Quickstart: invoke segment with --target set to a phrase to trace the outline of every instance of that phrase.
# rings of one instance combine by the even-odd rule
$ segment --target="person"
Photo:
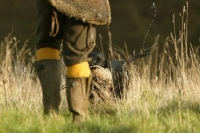
[[[38,76],[42,89],[44,112],[44,114],[59,113],[59,107],[61,100],[60,92],[62,84],[62,74],[66,75],[66,92],[68,107],[73,115],[73,123],[80,123],[86,120],[88,112],[88,103],[89,91],[91,80],[91,73],[88,62],[89,60],[88,55],[93,49],[96,43],[96,25],[102,25],[109,24],[111,19],[110,8],[108,0],[90,0],[86,1],[82,0],[37,0],[36,8],[37,20],[37,30],[36,34],[37,38],[36,47],[36,56],[33,65]],[[63,65],[62,60],[63,60],[65,65]]]

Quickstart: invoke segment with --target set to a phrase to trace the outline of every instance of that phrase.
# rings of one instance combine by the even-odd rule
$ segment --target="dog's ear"
[[[97,65],[98,65],[105,68],[106,64],[106,60],[105,56],[101,53],[99,52],[96,57],[96,59]]]
[[[105,59],[105,63],[104,68],[106,68],[110,69],[111,67],[110,63],[106,57]]]

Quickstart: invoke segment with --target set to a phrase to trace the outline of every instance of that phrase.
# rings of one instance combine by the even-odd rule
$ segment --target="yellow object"
[[[70,66],[67,67],[67,74],[66,72],[67,77],[73,78],[88,77],[90,76],[91,72],[91,70],[90,70],[88,62],[84,62]]]
[[[60,51],[57,49],[52,48],[48,47],[43,47],[45,48],[41,48],[37,50],[36,55],[36,60],[52,59],[58,60],[60,60],[61,56],[60,58]]]

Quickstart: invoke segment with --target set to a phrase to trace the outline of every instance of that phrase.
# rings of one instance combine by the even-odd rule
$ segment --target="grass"
[[[165,40],[162,50],[155,40],[156,47],[156,51],[148,57],[144,59],[138,60],[129,66],[130,76],[130,83],[128,88],[128,92],[124,98],[115,102],[99,103],[90,107],[90,119],[79,129],[71,123],[72,118],[71,114],[68,110],[65,95],[65,90],[61,90],[62,98],[62,102],[60,106],[60,115],[56,117],[51,116],[47,117],[43,116],[42,111],[41,89],[32,67],[32,62],[34,61],[34,57],[29,49],[26,48],[26,44],[22,49],[17,49],[18,40],[10,33],[0,45],[0,129],[0,133],[53,133],[57,132],[62,133],[74,133],[78,132],[89,133],[170,133],[196,133],[200,132],[200,67],[199,62],[198,49],[194,49],[188,42],[187,38],[188,30],[187,26],[188,20],[188,8],[186,4],[182,16],[182,25],[180,28],[179,37],[176,36],[176,28],[174,20],[173,22],[175,31]],[[125,54],[129,55],[127,51]]]

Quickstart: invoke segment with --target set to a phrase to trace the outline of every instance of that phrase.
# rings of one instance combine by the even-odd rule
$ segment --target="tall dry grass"
[[[33,67],[32,64],[33,63],[35,58],[31,49],[27,48],[28,43],[29,39],[24,43],[23,47],[19,49],[18,45],[20,41],[14,36],[12,31],[0,44],[0,98],[1,96],[0,103],[1,108],[7,110],[18,109],[22,111],[40,112],[42,109],[42,95],[41,88],[40,84]],[[61,92],[64,99],[64,91],[63,89]],[[66,105],[65,100],[61,103],[65,105]],[[65,109],[68,106],[64,106]]]
[[[35,74],[34,74],[32,66],[32,62],[34,57],[31,52],[30,49],[27,49],[27,40],[22,48],[18,49],[18,47],[19,41],[13,36],[12,32],[1,42],[0,47],[1,51],[0,58],[0,95],[1,99],[0,100],[0,105],[2,108],[2,110],[22,109],[22,111],[26,111],[28,109],[29,111],[33,110],[37,110],[41,103],[41,96],[38,83],[35,79]]]
[[[196,103],[200,104],[200,91],[199,87],[200,83],[200,59],[198,53],[198,48],[196,49],[191,46],[193,45],[189,43],[188,38],[188,4],[186,1],[186,6],[183,7],[183,11],[181,15],[182,23],[179,31],[177,36],[177,28],[175,22],[175,17],[173,14],[173,22],[174,30],[166,40],[162,47],[155,41],[157,47],[155,52],[145,60],[140,60],[138,65],[133,65],[131,70],[132,74],[132,81],[130,86],[128,95],[128,99],[125,99],[125,102],[128,102],[130,107],[132,108],[143,105],[137,103],[142,103],[150,107],[152,106],[152,101],[156,106],[154,107],[159,108],[164,107],[172,101],[175,100],[180,103],[180,106],[182,105],[181,103],[188,103],[188,107],[191,104]]]
[[[177,117],[170,118],[169,113],[174,113],[188,110],[198,114],[200,111],[200,59],[198,53],[198,48],[196,49],[192,47],[188,40],[188,2],[186,4],[181,15],[182,23],[179,31],[177,34],[177,27],[175,23],[175,16],[173,16],[173,22],[174,30],[163,44],[158,44],[157,37],[154,45],[157,49],[153,53],[144,59],[137,60],[129,66],[130,78],[129,86],[123,99],[119,99],[115,102],[102,102],[90,107],[91,119],[94,121],[98,122],[102,115],[105,117],[104,122],[109,123],[110,120],[116,119],[125,123],[124,119],[129,119],[136,114],[138,118],[133,118],[142,125],[146,122],[142,119],[146,119],[150,123],[147,118],[152,118],[149,120],[156,120],[153,122],[160,122],[156,115],[162,115],[163,119],[159,128],[159,131],[172,131],[174,122]],[[10,33],[0,45],[0,86],[0,108],[1,112],[16,110],[27,113],[28,112],[37,114],[42,112],[41,88],[33,70],[32,63],[34,60],[34,56],[29,49],[26,48],[26,43],[22,49],[18,49],[16,45],[20,42]],[[183,126],[190,124],[191,121],[188,116],[186,121],[182,121],[183,117],[180,112],[178,116],[180,128],[186,128]],[[67,109],[66,99],[64,93],[65,90],[61,90],[62,98],[61,110],[65,112]],[[162,122],[166,122],[168,117],[169,119],[169,130]],[[126,58],[130,57],[126,49],[123,56]],[[144,129],[140,126],[141,129],[135,128],[139,131],[149,131]],[[151,131],[155,131],[156,124],[154,125]],[[93,129],[89,123],[88,130]],[[101,124],[109,127],[109,124],[105,125],[106,123]],[[193,129],[192,125],[189,126]]]
[[[152,46],[157,48],[152,54],[144,59],[137,60],[129,66],[130,76],[130,83],[128,88],[125,88],[128,90],[124,99],[118,101],[117,104],[111,105],[111,106],[121,110],[123,106],[127,109],[126,112],[128,112],[131,110],[140,110],[148,112],[151,107],[155,110],[162,108],[167,108],[169,104],[174,103],[179,105],[179,109],[183,108],[192,107],[196,104],[196,111],[200,113],[200,108],[197,106],[200,105],[200,91],[199,87],[200,83],[200,59],[198,54],[199,50],[198,48],[193,48],[192,44],[189,43],[188,38],[188,9],[188,4],[186,1],[186,6],[183,7],[183,10],[180,16],[182,20],[181,26],[177,28],[175,21],[175,17],[173,14],[173,24],[174,30],[169,36],[163,44],[158,44],[159,35],[155,38],[155,42]],[[119,50],[121,54],[120,56],[119,53],[115,53],[111,47],[113,42],[110,41],[111,44],[109,48],[111,57],[115,59],[123,57],[127,59],[131,56],[129,55],[127,45],[125,45],[125,51]],[[111,33],[110,33],[109,31],[109,37],[111,41]],[[105,104],[103,102],[102,106]]]
[[[188,41],[188,4],[185,6],[181,15],[182,23],[178,34],[178,36],[176,32],[175,17],[173,14],[173,22],[174,30],[166,40],[163,45],[158,43],[158,38],[156,38],[154,46],[156,47],[156,51],[149,56],[139,60],[135,61],[130,67],[130,71],[131,75],[130,79],[131,81],[128,90],[127,96],[124,102],[131,105],[132,108],[141,104],[134,104],[136,103],[140,103],[143,96],[146,95],[151,95],[155,96],[156,100],[156,104],[159,106],[167,104],[171,100],[175,98],[180,98],[180,100],[199,101],[200,95],[199,87],[200,81],[199,62],[198,49],[194,49]],[[18,45],[19,41],[14,37],[13,37],[12,32],[1,42],[0,49],[1,47],[0,62],[0,82],[1,105],[3,105],[7,108],[12,108],[14,104],[16,106],[26,106],[28,101],[29,108],[36,107],[40,107],[41,103],[41,95],[40,86],[38,81],[33,70],[32,63],[34,60],[34,55],[32,55],[31,50],[26,48],[28,41],[28,39],[22,48],[18,50]],[[124,53],[120,57],[123,56],[126,58],[130,57],[127,46],[125,46],[125,50],[120,53]],[[118,58],[119,54],[115,54],[116,58]],[[110,50],[112,55],[114,55],[112,50]],[[147,99],[151,97],[147,97]]]

